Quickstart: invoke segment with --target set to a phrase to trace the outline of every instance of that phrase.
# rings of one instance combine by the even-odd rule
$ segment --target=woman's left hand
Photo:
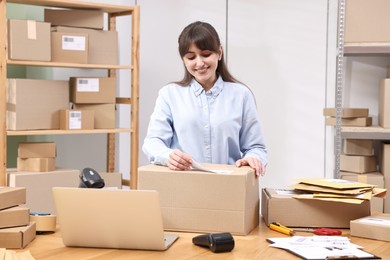
[[[249,166],[255,170],[255,175],[258,176],[264,176],[265,174],[265,167],[260,160],[259,160],[255,158],[249,157],[250,158],[246,158],[240,159],[236,161],[236,165],[237,167],[244,166]]]

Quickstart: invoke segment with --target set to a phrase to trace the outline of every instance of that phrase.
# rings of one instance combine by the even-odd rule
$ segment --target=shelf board
[[[53,67],[74,68],[79,68],[100,69],[130,69],[133,67],[130,65],[119,65],[97,64],[85,64],[73,63],[55,62],[35,61],[13,60],[7,60],[7,64],[10,65],[32,66],[47,67]]]
[[[341,127],[341,136],[342,138],[353,139],[364,139],[383,140],[390,140],[390,129],[384,128],[380,126],[370,126],[368,127]]]
[[[354,55],[390,55],[390,42],[381,42],[377,43],[373,42],[374,43],[346,43],[344,46],[344,54],[345,56]]]
[[[121,6],[117,5],[105,4],[91,2],[87,2],[72,0],[7,0],[7,3],[12,3],[30,5],[42,6],[51,7],[70,8],[91,9],[96,10],[100,10],[104,12],[113,13],[131,12],[134,10],[134,6]]]
[[[29,135],[27,136],[34,135],[60,135],[67,134],[65,135],[74,134],[98,134],[119,133],[128,133],[132,132],[132,130],[128,128],[117,128],[113,129],[103,129],[81,130],[32,130],[20,131],[8,130],[7,132],[7,136],[18,136]]]

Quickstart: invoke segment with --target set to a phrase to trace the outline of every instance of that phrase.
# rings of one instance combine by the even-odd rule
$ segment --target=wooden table
[[[171,233],[179,234],[180,238],[166,251],[121,250],[111,249],[81,248],[69,247],[65,247],[62,242],[60,231],[50,234],[39,235],[23,250],[29,250],[33,257],[38,260],[43,259],[70,259],[74,260],[83,259],[167,259],[171,260],[180,259],[222,259],[226,260],[231,259],[270,259],[274,260],[301,259],[282,249],[271,248],[265,238],[278,237],[286,237],[285,235],[271,230],[262,222],[259,227],[255,229],[247,236],[234,236],[235,244],[235,248],[230,253],[214,253],[207,249],[196,246],[192,244],[192,238],[198,234],[194,233],[174,232],[166,232]],[[354,237],[350,237],[352,243],[363,246],[366,251],[381,257],[385,260],[390,258],[390,242],[379,241]],[[349,230],[343,230],[343,236],[349,236]],[[313,234],[300,232],[296,235],[311,235]]]

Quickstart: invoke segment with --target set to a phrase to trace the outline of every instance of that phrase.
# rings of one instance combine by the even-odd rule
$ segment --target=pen
[[[291,229],[280,224],[281,223],[274,222],[269,225],[270,229],[274,230],[281,233],[288,235],[294,235],[295,232]]]

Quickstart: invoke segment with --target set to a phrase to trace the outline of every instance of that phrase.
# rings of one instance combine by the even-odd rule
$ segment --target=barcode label
[[[68,36],[63,35],[62,38],[62,49],[65,50],[84,51],[86,50],[86,37],[82,36],[72,36],[66,35]]]
[[[99,79],[97,78],[78,78],[77,81],[77,92],[99,92]]]
[[[69,129],[81,129],[82,123],[82,111],[70,111],[69,114]]]

